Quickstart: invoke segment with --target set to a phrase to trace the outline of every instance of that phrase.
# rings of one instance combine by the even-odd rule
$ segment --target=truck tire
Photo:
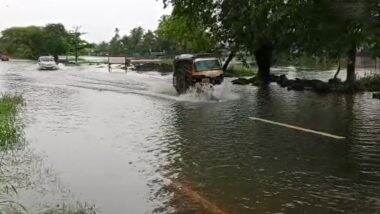
[[[173,78],[175,78],[175,87],[176,91],[180,94],[186,93],[188,89],[189,89],[191,85],[191,81],[190,76],[191,76],[190,72],[191,72],[190,68],[187,66],[181,66],[181,68],[178,68],[178,70],[175,74]]]

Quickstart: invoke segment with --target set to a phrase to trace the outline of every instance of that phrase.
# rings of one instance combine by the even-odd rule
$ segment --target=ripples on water
[[[380,211],[380,102],[371,98],[371,94],[343,95],[320,95],[310,92],[294,92],[272,85],[265,89],[248,86],[233,86],[228,78],[225,83],[215,88],[211,94],[218,99],[209,100],[209,95],[193,93],[177,96],[171,85],[171,76],[153,72],[143,73],[130,72],[126,74],[120,70],[108,73],[106,68],[93,66],[61,67],[60,71],[40,73],[32,63],[21,62],[0,65],[0,82],[2,91],[15,91],[23,93],[27,101],[25,117],[26,125],[26,138],[33,149],[46,155],[42,160],[55,170],[62,184],[80,199],[92,201],[105,213],[119,213],[127,209],[134,213],[200,212],[208,210],[201,205],[206,201],[227,213],[375,213]],[[251,121],[252,116],[291,124],[348,137],[340,141]],[[298,72],[279,70],[278,74],[286,72],[289,76],[328,79],[335,72]]]

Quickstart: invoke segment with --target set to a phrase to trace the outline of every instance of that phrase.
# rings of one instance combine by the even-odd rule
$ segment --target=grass
[[[69,205],[63,204],[62,206],[58,206],[54,208],[52,208],[42,213],[45,214],[95,214],[97,213],[96,210],[95,206],[87,203],[83,204],[79,202],[78,201],[76,205]]]
[[[18,114],[21,108],[24,104],[24,100],[22,96],[5,94],[5,95],[0,96],[0,153],[10,151],[17,145],[23,142],[23,137],[22,126],[18,119]],[[55,206],[42,213],[46,214],[96,214],[96,210],[95,206],[87,203],[83,204],[79,202],[73,205],[69,205],[63,204],[64,205]],[[15,201],[11,201],[3,198],[3,194],[8,194],[8,188],[5,188],[5,190],[1,190],[0,195],[0,214],[4,213],[1,207],[5,206],[12,210],[12,213],[28,213],[26,208],[21,204]],[[17,194],[16,188],[12,185],[7,185],[11,191],[12,190]],[[0,175],[0,181],[1,185],[8,182],[2,178],[4,177]],[[0,170],[3,163],[0,160]]]
[[[243,65],[233,65],[226,71],[224,75],[227,77],[237,77],[252,76],[256,73],[255,72],[252,68],[249,68]]]
[[[173,66],[174,60],[172,59],[161,59],[161,63],[163,64],[167,64]]]
[[[47,210],[39,212],[42,214],[96,214],[97,210],[95,206],[87,203],[81,204],[83,203],[77,202],[75,203],[77,204],[64,204],[55,206],[47,209]],[[13,206],[8,206],[7,210],[11,213],[29,213],[28,211],[23,205],[16,202],[10,201],[6,201],[2,203],[4,204],[8,204]],[[0,214],[2,214],[2,212],[0,209]],[[0,205],[2,204],[0,201]]]
[[[5,152],[9,150],[14,146],[21,143],[23,138],[22,135],[22,126],[18,123],[17,119],[17,115],[20,108],[24,102],[23,98],[21,96],[5,95],[0,96],[0,152]],[[6,203],[6,202],[1,201],[1,196],[0,198],[0,205]],[[4,182],[2,177],[0,175],[0,182]],[[0,161],[0,167],[3,165]],[[0,213],[2,213],[1,209]],[[22,207],[22,205],[19,206]]]
[[[0,98],[0,152],[8,149],[17,143],[21,142],[22,134],[22,128],[17,121],[17,114],[20,108],[24,102],[22,96],[6,95],[2,95]]]
[[[378,73],[377,75],[369,76],[367,76],[358,80],[359,86],[362,90],[374,92],[375,91],[380,91],[380,76]]]

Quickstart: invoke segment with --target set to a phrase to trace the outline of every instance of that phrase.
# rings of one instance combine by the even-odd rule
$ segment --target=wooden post
[[[127,74],[127,63],[128,65],[127,61],[127,57],[125,55],[125,71]]]
[[[109,54],[108,56],[108,71],[111,72],[111,66]]]

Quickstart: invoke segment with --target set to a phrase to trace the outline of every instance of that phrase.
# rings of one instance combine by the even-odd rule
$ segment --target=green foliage
[[[370,0],[354,1],[328,0],[312,1],[286,0],[269,0],[265,1],[251,0],[171,0],[162,0],[166,5],[173,5],[173,15],[186,18],[195,22],[203,23],[208,31],[220,42],[232,51],[237,48],[241,51],[247,51],[254,55],[260,72],[264,71],[269,72],[270,64],[273,64],[272,54],[280,55],[285,54],[294,58],[306,55],[315,58],[327,58],[335,60],[347,55],[352,59],[355,54],[357,48],[369,48],[374,56],[379,55],[379,48],[380,28],[379,23],[380,6],[377,1]],[[352,71],[352,60],[347,60],[351,63],[350,67]]]
[[[168,41],[172,41],[176,46],[171,49],[177,49],[178,51],[187,52],[199,53],[200,52],[212,52],[216,47],[216,41],[212,34],[208,30],[206,26],[200,21],[188,19],[186,16],[179,16],[174,15],[170,16],[164,16],[161,20],[158,28],[156,32],[159,37],[163,39]]]
[[[108,54],[110,49],[110,47],[109,43],[102,41],[104,42],[102,42],[98,44],[94,44],[92,45],[93,47],[92,53],[95,55],[104,56]]]
[[[148,30],[147,32],[141,27],[136,27],[130,31],[130,35],[125,35],[121,37],[118,29],[115,30],[115,34],[113,38],[108,42],[101,42],[100,44],[94,45],[93,52],[96,55],[105,55],[109,54],[113,56],[120,55],[138,56],[142,55],[146,55],[153,51],[157,51],[161,50],[160,47],[157,36],[152,31]]]
[[[159,50],[160,48],[157,44],[157,38],[155,34],[152,31],[148,30],[145,34],[142,39],[141,46],[141,52],[144,54],[146,54],[150,52],[155,50]]]
[[[293,7],[290,7],[289,1],[277,0],[264,1],[250,0],[242,0],[238,1],[232,0],[222,0],[218,1],[210,0],[164,0],[164,3],[174,5],[173,14],[180,17],[184,17],[197,23],[202,23],[208,31],[217,41],[217,43],[222,44],[232,52],[239,51],[246,51],[255,56],[258,67],[259,76],[267,77],[272,63],[272,54],[275,48],[278,51],[290,47],[291,41],[290,39],[292,23]]]
[[[94,205],[86,203],[82,204],[84,203],[77,202],[77,204],[76,205],[72,205],[62,204],[62,206],[57,206],[48,210],[43,212],[43,214],[95,214],[97,213],[96,208]]]
[[[22,105],[24,101],[22,97],[20,96],[3,95],[0,99],[0,150],[6,150],[10,148],[21,141],[21,128],[17,121],[17,113],[21,104]]]
[[[15,27],[9,28],[1,32],[0,43],[0,51],[18,58],[35,59],[42,55],[50,55],[54,56],[72,54],[83,51],[87,48],[91,47],[88,43],[80,38],[82,34],[76,29],[72,32],[68,32],[62,24],[49,24],[44,27],[31,26],[27,27]]]
[[[113,38],[111,40],[109,44],[109,53],[114,56],[119,54],[122,53],[122,44],[120,39],[119,30],[117,27],[115,30],[115,34]]]
[[[376,32],[379,28],[379,26],[376,27],[374,22],[376,19],[374,9],[379,8],[372,0],[354,1],[343,2],[338,0],[323,0],[319,1],[312,1],[306,4],[299,4],[298,17],[302,17],[296,23],[295,33],[297,40],[298,49],[302,50],[311,54],[330,57],[340,57],[345,56],[347,52],[352,46],[359,47],[363,47],[367,44],[375,45],[376,41],[374,40]]]
[[[42,44],[42,48],[43,48],[42,52],[47,54],[48,55],[59,56],[57,55],[65,54],[70,47],[70,44],[68,39],[69,35],[65,28],[62,24],[48,24],[43,29],[43,33],[44,33],[43,37],[44,39]]]
[[[80,38],[84,33],[80,32],[80,27],[75,27],[72,31],[68,33],[68,37],[67,38],[69,45],[70,43],[69,48],[67,51],[68,54],[76,56],[75,57],[75,61],[77,64],[79,57],[79,55],[90,51],[85,51],[91,48],[93,48],[92,44],[90,44],[86,41]]]
[[[163,16],[160,21],[158,29],[154,32],[150,30],[146,31],[141,27],[136,27],[130,31],[129,35],[120,36],[118,30],[115,31],[115,35],[110,42],[102,42],[94,47],[93,53],[97,55],[104,55],[108,54],[115,55],[146,56],[153,52],[164,52],[167,54],[174,54],[186,52],[196,53],[203,52],[210,52],[214,51],[217,45],[217,41],[209,31],[206,26],[199,22],[195,22],[182,16]]]
[[[0,51],[19,57],[24,58],[31,58],[29,59],[37,58],[44,50],[43,46],[44,40],[44,33],[42,28],[34,26],[28,27],[15,27],[4,30],[0,39]]]
[[[252,76],[256,73],[255,72],[252,68],[242,65],[233,65],[225,72],[224,76],[227,77],[241,77]]]
[[[380,75],[376,75],[372,76],[367,76],[358,80],[359,86],[362,90],[371,91],[380,91]]]
[[[126,52],[132,55],[138,55],[142,54],[142,42],[144,35],[144,30],[142,27],[138,27],[133,29],[132,29],[129,36],[125,36],[123,41],[124,41],[123,45],[124,44]]]

